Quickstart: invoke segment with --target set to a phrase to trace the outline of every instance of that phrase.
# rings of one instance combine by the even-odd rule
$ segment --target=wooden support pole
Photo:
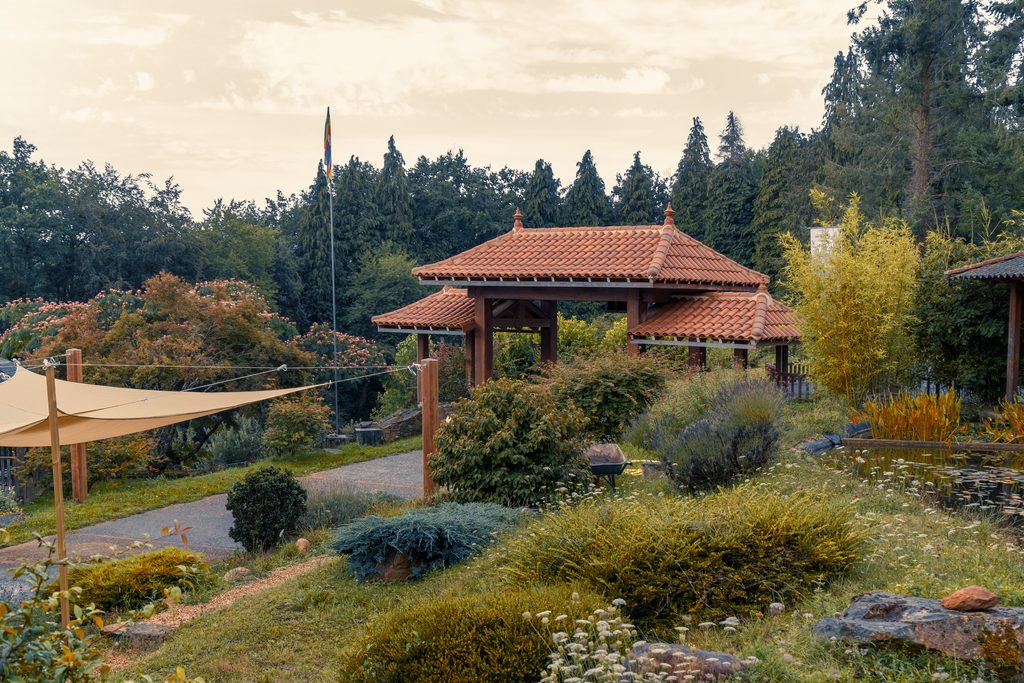
[[[81,503],[87,500],[88,492],[87,447],[85,443],[71,444],[71,464],[72,496],[75,501]],[[68,349],[66,354],[67,362],[67,381],[79,383],[83,382],[82,352],[78,349]]]
[[[706,347],[688,347],[688,360],[689,370],[692,372],[699,372],[707,369],[707,362]]]
[[[424,359],[430,357],[429,340],[429,334],[417,333],[416,337],[417,359],[417,363],[422,363]]]
[[[475,331],[468,331],[463,338],[465,361],[466,383],[467,388],[471,388],[475,383],[475,364],[474,360],[475,356]]]
[[[788,385],[789,379],[789,345],[781,344],[775,347],[775,361],[778,380],[778,385],[783,386]]]
[[[749,360],[748,349],[743,349],[737,348],[733,350],[733,360],[734,368],[738,370],[743,370],[747,369]]]
[[[493,362],[493,331],[491,301],[482,295],[474,298],[475,344],[474,361],[475,365],[474,380],[477,385],[485,382],[492,376]]]
[[[541,342],[540,347],[542,363],[556,363],[558,359],[558,333],[557,310],[557,302],[553,301],[541,301],[541,308],[545,315],[547,326],[541,327],[540,332]]]
[[[422,423],[422,459],[423,495],[428,498],[435,493],[437,488],[433,480],[429,460],[430,455],[435,452],[435,434],[439,425],[439,376],[438,363],[436,359],[426,358],[420,368],[421,403]]]
[[[67,595],[68,588],[68,575],[66,563],[67,555],[65,541],[63,489],[59,428],[55,391],[55,370],[50,364],[45,372],[48,407],[48,417],[51,445],[51,459],[54,493],[54,501],[56,524],[56,544],[58,565],[58,582],[61,593],[60,602],[62,628],[68,628],[70,616],[69,603]]]
[[[637,356],[640,352],[640,347],[631,341],[631,333],[642,322],[640,291],[636,289],[627,290],[626,306],[627,338],[627,354],[631,356]]]
[[[1019,384],[1020,350],[1021,346],[1022,290],[1024,283],[1017,281],[1009,283],[1010,289],[1008,330],[1007,361],[1006,400],[1013,401]]]

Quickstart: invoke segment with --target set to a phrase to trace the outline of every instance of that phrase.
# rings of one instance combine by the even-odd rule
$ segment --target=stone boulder
[[[236,567],[229,570],[223,575],[223,580],[228,583],[234,583],[248,578],[252,573],[248,568],[239,566],[241,567]]]
[[[1013,676],[1024,673],[1024,608],[996,607],[981,611],[966,612],[947,609],[937,600],[878,592],[857,596],[839,618],[824,618],[815,625],[814,630],[819,637],[865,643],[890,643],[935,651],[964,660],[982,660],[1000,676]]]
[[[366,427],[376,427],[381,429],[383,434],[383,440],[387,442],[410,437],[417,436],[421,433],[422,423],[421,411],[417,406],[398,411],[371,423],[366,423]],[[439,409],[440,420],[444,420],[451,412],[453,404],[440,404]]]
[[[159,646],[167,636],[175,628],[165,625],[147,622],[129,623],[124,621],[105,625],[101,631],[102,635],[116,638],[126,641],[131,648],[150,649]]]
[[[643,642],[633,646],[630,657],[630,670],[640,674],[664,671],[664,663],[671,667],[672,674],[683,675],[694,675],[700,680],[723,680],[742,670],[749,663],[731,655],[720,652],[703,650],[682,644],[656,643]]]
[[[295,541],[296,550],[300,553],[306,553],[310,551],[311,547],[311,543],[308,539],[304,538],[300,538]]]
[[[610,464],[621,463],[625,461],[625,456],[620,447],[614,443],[602,443],[592,445],[584,451],[583,456],[592,464]]]
[[[375,578],[380,581],[387,582],[404,581],[408,580],[412,573],[413,569],[413,564],[409,557],[393,548],[390,548],[384,560],[376,565],[375,570]]]

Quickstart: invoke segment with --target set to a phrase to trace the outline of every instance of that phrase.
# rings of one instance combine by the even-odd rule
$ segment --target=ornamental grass
[[[879,439],[911,440],[952,442],[955,437],[962,432],[961,417],[962,403],[960,397],[950,389],[935,395],[912,395],[903,390],[875,401],[867,401],[862,411],[851,416],[855,424],[865,420],[869,423],[872,438]]]

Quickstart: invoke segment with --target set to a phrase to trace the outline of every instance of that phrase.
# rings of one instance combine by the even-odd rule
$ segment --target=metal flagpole
[[[339,392],[338,373],[337,338],[336,299],[335,254],[333,216],[333,167],[326,169],[328,181],[329,209],[330,258],[331,270],[332,325],[332,338],[333,354],[332,359],[334,398],[335,427],[334,436],[340,436]],[[328,164],[333,164],[330,148],[331,144],[330,135],[330,112],[328,107],[327,119],[326,154],[326,160]]]

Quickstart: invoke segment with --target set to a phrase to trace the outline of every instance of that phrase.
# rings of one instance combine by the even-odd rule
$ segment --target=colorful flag
[[[331,133],[330,110],[328,106],[324,132],[324,164],[328,179],[332,181],[333,175],[333,171],[331,147]]]

